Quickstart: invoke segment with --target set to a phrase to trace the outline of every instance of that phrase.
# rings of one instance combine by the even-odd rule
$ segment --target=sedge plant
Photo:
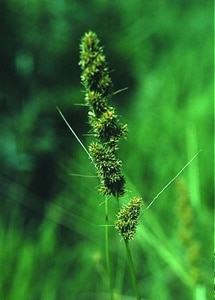
[[[116,210],[116,216],[115,227],[124,242],[131,278],[136,299],[141,300],[132,253],[130,247],[130,241],[134,239],[139,218],[143,215],[141,214],[143,203],[142,198],[138,196],[131,198],[126,205],[121,205],[120,198],[126,194],[126,179],[122,172],[122,161],[118,158],[117,154],[119,147],[119,140],[126,137],[127,131],[127,124],[121,123],[114,107],[109,104],[111,97],[117,93],[113,90],[113,85],[105,55],[99,39],[95,32],[89,31],[82,37],[80,45],[80,58],[79,65],[81,69],[81,82],[84,88],[85,98],[85,104],[88,108],[88,122],[90,126],[90,133],[93,139],[88,148],[86,148],[67,121],[59,108],[57,108],[61,116],[73,134],[88,156],[95,167],[99,181],[98,192],[103,195],[105,199],[104,203],[105,229],[105,252],[109,285],[109,291],[110,299],[114,300],[113,273],[110,254],[109,227],[114,224],[109,224],[109,211],[108,206],[110,198],[114,199]],[[201,150],[200,150],[164,187],[154,198],[146,208],[149,209],[154,202],[185,169],[194,160]]]
[[[89,147],[89,153],[95,166],[100,183],[98,190],[105,198],[105,218],[106,222],[105,231],[105,239],[106,257],[109,280],[110,299],[113,299],[112,270],[110,262],[109,250],[108,197],[111,196],[115,198],[117,214],[116,226],[125,243],[127,257],[130,269],[133,286],[136,295],[136,299],[141,299],[138,288],[136,278],[134,265],[129,245],[129,241],[134,237],[135,232],[142,202],[142,198],[138,197],[133,199],[124,207],[120,209],[120,199],[125,193],[125,178],[121,171],[122,162],[117,156],[117,151],[119,147],[119,139],[125,137],[127,132],[127,125],[121,123],[114,107],[110,106],[109,101],[113,93],[113,86],[105,56],[96,33],[89,31],[82,38],[80,46],[80,60],[79,64],[82,70],[81,81],[85,90],[85,101],[89,109],[88,114],[88,119],[94,140]]]

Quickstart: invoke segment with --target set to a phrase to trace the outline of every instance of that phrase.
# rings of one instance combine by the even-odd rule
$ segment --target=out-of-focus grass
[[[122,201],[126,202],[132,194],[142,196],[146,206],[163,187],[198,150],[203,149],[198,157],[182,175],[186,186],[195,220],[194,224],[195,238],[201,245],[201,257],[198,263],[202,277],[201,283],[193,285],[185,255],[187,250],[182,245],[178,236],[178,229],[181,223],[176,208],[179,196],[174,182],[149,209],[143,212],[136,238],[131,243],[141,294],[145,299],[211,299],[212,283],[212,195],[212,141],[213,137],[212,96],[212,7],[211,3],[175,1],[152,2],[142,1],[118,1],[113,4],[106,1],[90,1],[86,4],[76,0],[71,3],[40,1],[10,1],[1,1],[1,11],[5,12],[1,22],[1,42],[2,80],[0,85],[1,107],[0,139],[1,185],[0,236],[0,298],[10,300],[19,299],[108,299],[107,292],[108,288],[104,250],[104,210],[103,198],[96,192],[97,178],[73,176],[69,174],[95,175],[94,168],[57,113],[55,106],[59,106],[81,139],[87,146],[90,138],[84,135],[89,129],[87,125],[87,112],[85,107],[73,105],[83,103],[83,94],[80,90],[78,62],[79,41],[84,31],[91,29],[96,31],[100,37],[109,61],[116,90],[128,86],[128,90],[118,94],[111,101],[129,127],[128,140],[121,143],[120,156],[123,162],[123,170],[127,178],[128,193]],[[114,227],[110,227],[111,253],[114,269],[114,282],[118,299],[134,299],[123,246]],[[117,204],[109,198],[110,220],[114,225]]]

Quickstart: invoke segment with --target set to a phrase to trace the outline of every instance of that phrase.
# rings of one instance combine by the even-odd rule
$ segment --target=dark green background
[[[129,130],[127,141],[121,141],[119,155],[123,162],[123,171],[127,180],[127,193],[122,202],[127,202],[132,195],[142,196],[146,206],[160,190],[167,184],[195,153],[202,149],[201,153],[181,176],[189,195],[194,221],[194,237],[201,246],[201,254],[198,263],[202,278],[201,284],[189,286],[189,266],[186,261],[186,248],[181,243],[177,233],[182,221],[177,214],[177,201],[180,196],[175,182],[165,191],[149,210],[145,211],[141,219],[136,238],[131,243],[142,298],[163,300],[174,299],[212,299],[213,166],[213,6],[211,1],[130,1],[109,1],[105,0],[85,1],[48,1],[36,0],[32,1],[0,0],[0,178],[0,298],[8,300],[43,299],[105,299],[107,291],[104,250],[104,213],[104,198],[97,193],[97,178],[75,176],[70,174],[95,175],[95,171],[87,156],[57,112],[56,105],[60,108],[83,143],[88,146],[92,139],[86,135],[90,129],[87,123],[87,108],[81,105],[84,101],[83,88],[80,83],[79,56],[79,45],[82,35],[89,30],[96,31],[104,48],[116,91],[123,88],[129,88],[111,99],[111,105],[116,107],[122,122],[127,123]],[[114,282],[118,299],[132,299],[133,292],[122,243],[115,229],[111,226],[111,254],[114,265]],[[109,199],[110,223],[114,223],[116,211],[115,199]]]

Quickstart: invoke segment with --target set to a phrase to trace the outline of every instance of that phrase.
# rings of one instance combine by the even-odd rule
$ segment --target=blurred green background
[[[146,207],[156,194],[167,184],[195,153],[202,149],[198,157],[141,217],[136,237],[131,243],[140,291],[143,298],[164,300],[177,299],[212,299],[213,207],[213,8],[212,1],[152,1],[134,0],[122,1],[92,0],[88,1],[44,0],[0,0],[0,7],[0,157],[0,195],[1,199],[0,220],[0,300],[108,299],[108,289],[105,260],[104,237],[104,198],[97,193],[98,178],[74,175],[95,175],[94,167],[57,112],[56,105],[60,108],[83,143],[88,146],[92,139],[86,136],[90,129],[87,123],[87,108],[81,105],[84,101],[83,88],[80,83],[79,56],[79,45],[82,35],[89,30],[95,31],[99,37],[108,61],[116,91],[123,88],[129,88],[112,98],[111,105],[116,106],[122,122],[127,123],[129,130],[127,141],[121,141],[119,155],[123,162],[123,171],[127,180],[127,194],[121,201],[125,203],[134,195],[142,196]],[[123,245],[114,227],[110,227],[111,254],[114,271],[113,277],[116,299],[135,299]],[[110,221],[113,225],[116,213],[115,199],[109,199]],[[189,243],[183,236],[188,235]]]

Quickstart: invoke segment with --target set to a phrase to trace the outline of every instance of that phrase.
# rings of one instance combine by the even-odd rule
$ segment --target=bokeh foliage
[[[104,46],[116,91],[122,88],[129,88],[113,97],[111,105],[116,106],[123,122],[128,123],[129,131],[127,141],[121,142],[120,153],[127,182],[128,192],[125,199],[138,195],[142,197],[146,205],[198,150],[203,149],[198,157],[180,178],[184,188],[179,190],[175,182],[161,196],[149,210],[145,211],[141,219],[136,238],[132,241],[131,246],[136,263],[139,283],[142,296],[149,299],[212,299],[212,254],[213,170],[212,166],[213,114],[213,26],[212,1],[122,1],[92,0],[88,1],[0,0],[0,58],[1,62],[0,79],[0,146],[1,181],[0,240],[0,298],[9,300],[40,299],[106,299],[107,285],[104,252],[104,226],[104,200],[97,192],[98,180],[93,177],[75,176],[70,174],[95,175],[95,171],[89,159],[59,116],[55,106],[60,107],[73,128],[85,145],[89,145],[87,114],[86,108],[78,104],[83,104],[83,88],[80,83],[79,56],[79,42],[85,31],[95,30]],[[134,299],[123,246],[114,227],[111,231],[111,252],[115,268],[114,282],[118,299]],[[178,213],[178,206],[184,190],[192,216],[193,240],[200,245],[200,253],[196,262],[202,278],[193,283],[192,265],[187,258],[189,248],[183,243],[178,235],[187,215]],[[114,224],[116,214],[116,203],[110,198],[111,219]]]

